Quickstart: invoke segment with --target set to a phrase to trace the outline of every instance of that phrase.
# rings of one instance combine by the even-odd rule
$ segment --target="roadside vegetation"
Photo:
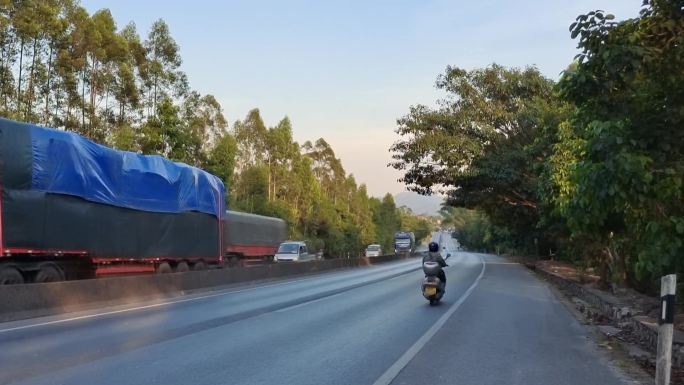
[[[391,195],[378,199],[369,197],[365,186],[346,173],[330,145],[323,139],[301,144],[293,141],[291,121],[286,117],[272,127],[266,127],[257,108],[230,126],[216,97],[202,94],[192,89],[187,75],[181,69],[180,49],[163,19],[155,22],[143,37],[132,22],[119,27],[107,8],[90,14],[74,0],[0,0],[0,116],[76,132],[100,143],[124,150],[160,155],[206,169],[222,178],[229,192],[228,203],[232,209],[280,217],[288,221],[290,238],[308,240],[312,249],[323,250],[327,256],[358,255],[368,243],[380,243],[385,251],[393,251],[392,240],[394,232],[400,229],[413,230],[421,240],[430,230],[432,225],[403,209],[397,208]]]
[[[417,105],[398,121],[397,133],[403,138],[392,147],[395,168],[405,171],[404,181],[412,190],[428,194],[440,189],[447,193],[449,206],[477,210],[473,212],[447,210],[446,217],[460,217],[459,239],[466,247],[532,255],[555,255],[595,269],[606,284],[627,285],[646,291],[654,291],[660,276],[667,273],[684,273],[684,129],[684,0],[645,0],[639,17],[617,23],[611,14],[599,10],[580,16],[570,27],[571,38],[577,39],[580,52],[556,83],[542,76],[535,67],[507,68],[495,64],[485,68],[470,70],[450,66],[437,80],[437,87],[448,94],[435,109]]]

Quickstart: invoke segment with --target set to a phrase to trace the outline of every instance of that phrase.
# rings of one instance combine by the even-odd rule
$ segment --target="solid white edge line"
[[[480,274],[473,283],[459,299],[437,320],[433,326],[429,329],[390,367],[372,384],[375,385],[389,385],[399,374],[410,361],[414,358],[439,330],[460,306],[469,296],[479,283],[485,272],[485,268],[486,264],[480,256],[479,258],[482,264],[482,268]]]
[[[265,285],[259,285],[242,289],[225,291],[217,293],[201,296],[171,301],[157,303],[148,305],[98,313],[62,319],[39,323],[25,325],[3,329],[0,329],[0,334],[3,333],[26,329],[43,326],[65,323],[80,320],[94,318],[140,310],[153,308],[198,300],[215,297],[245,292],[259,289],[285,285],[316,279],[320,279],[322,277],[309,277],[300,279],[281,282]],[[393,266],[376,272],[380,273],[383,270],[392,270],[398,266]]]

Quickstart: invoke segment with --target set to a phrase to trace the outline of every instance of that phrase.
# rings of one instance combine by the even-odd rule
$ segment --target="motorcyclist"
[[[439,246],[437,242],[430,242],[428,246],[428,254],[423,257],[423,263],[428,261],[432,262],[436,262],[443,268],[448,266],[448,265],[441,255],[440,252]],[[446,277],[445,273],[443,269],[441,269],[438,277],[442,282],[446,283]]]

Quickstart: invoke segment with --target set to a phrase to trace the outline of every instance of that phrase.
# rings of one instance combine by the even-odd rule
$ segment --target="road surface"
[[[430,307],[418,289],[423,276],[417,259],[352,270],[340,271],[258,286],[180,298],[171,304],[113,311],[107,309],[65,318],[47,318],[0,324],[0,384],[191,384],[195,385],[234,384],[527,384],[556,384],[609,385],[626,383],[587,337],[587,332],[541,282],[519,265],[511,264],[494,256],[458,252],[447,234],[435,233],[435,240],[441,237],[451,255],[446,296],[440,306]]]

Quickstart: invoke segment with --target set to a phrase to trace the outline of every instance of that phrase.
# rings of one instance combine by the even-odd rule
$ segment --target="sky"
[[[412,104],[435,106],[442,94],[434,88],[436,77],[450,65],[472,70],[493,63],[517,67],[534,65],[547,77],[556,80],[577,53],[576,42],[570,39],[568,27],[579,14],[598,9],[613,13],[618,20],[637,16],[642,0],[518,0],[445,1],[441,0],[310,0],[242,0],[145,1],[137,0],[80,0],[91,13],[104,7],[110,9],[120,28],[132,20],[143,38],[153,21],[164,18],[181,49],[182,69],[187,73],[191,87],[204,94],[212,94],[219,100],[229,121],[242,120],[250,109],[259,108],[267,126],[273,126],[286,115],[292,121],[294,138],[301,143],[322,137],[330,143],[346,170],[354,175],[358,183],[365,183],[371,196],[404,191],[406,187],[397,181],[402,173],[386,166],[391,160],[389,146],[400,138],[395,132],[396,120],[407,113]]]

